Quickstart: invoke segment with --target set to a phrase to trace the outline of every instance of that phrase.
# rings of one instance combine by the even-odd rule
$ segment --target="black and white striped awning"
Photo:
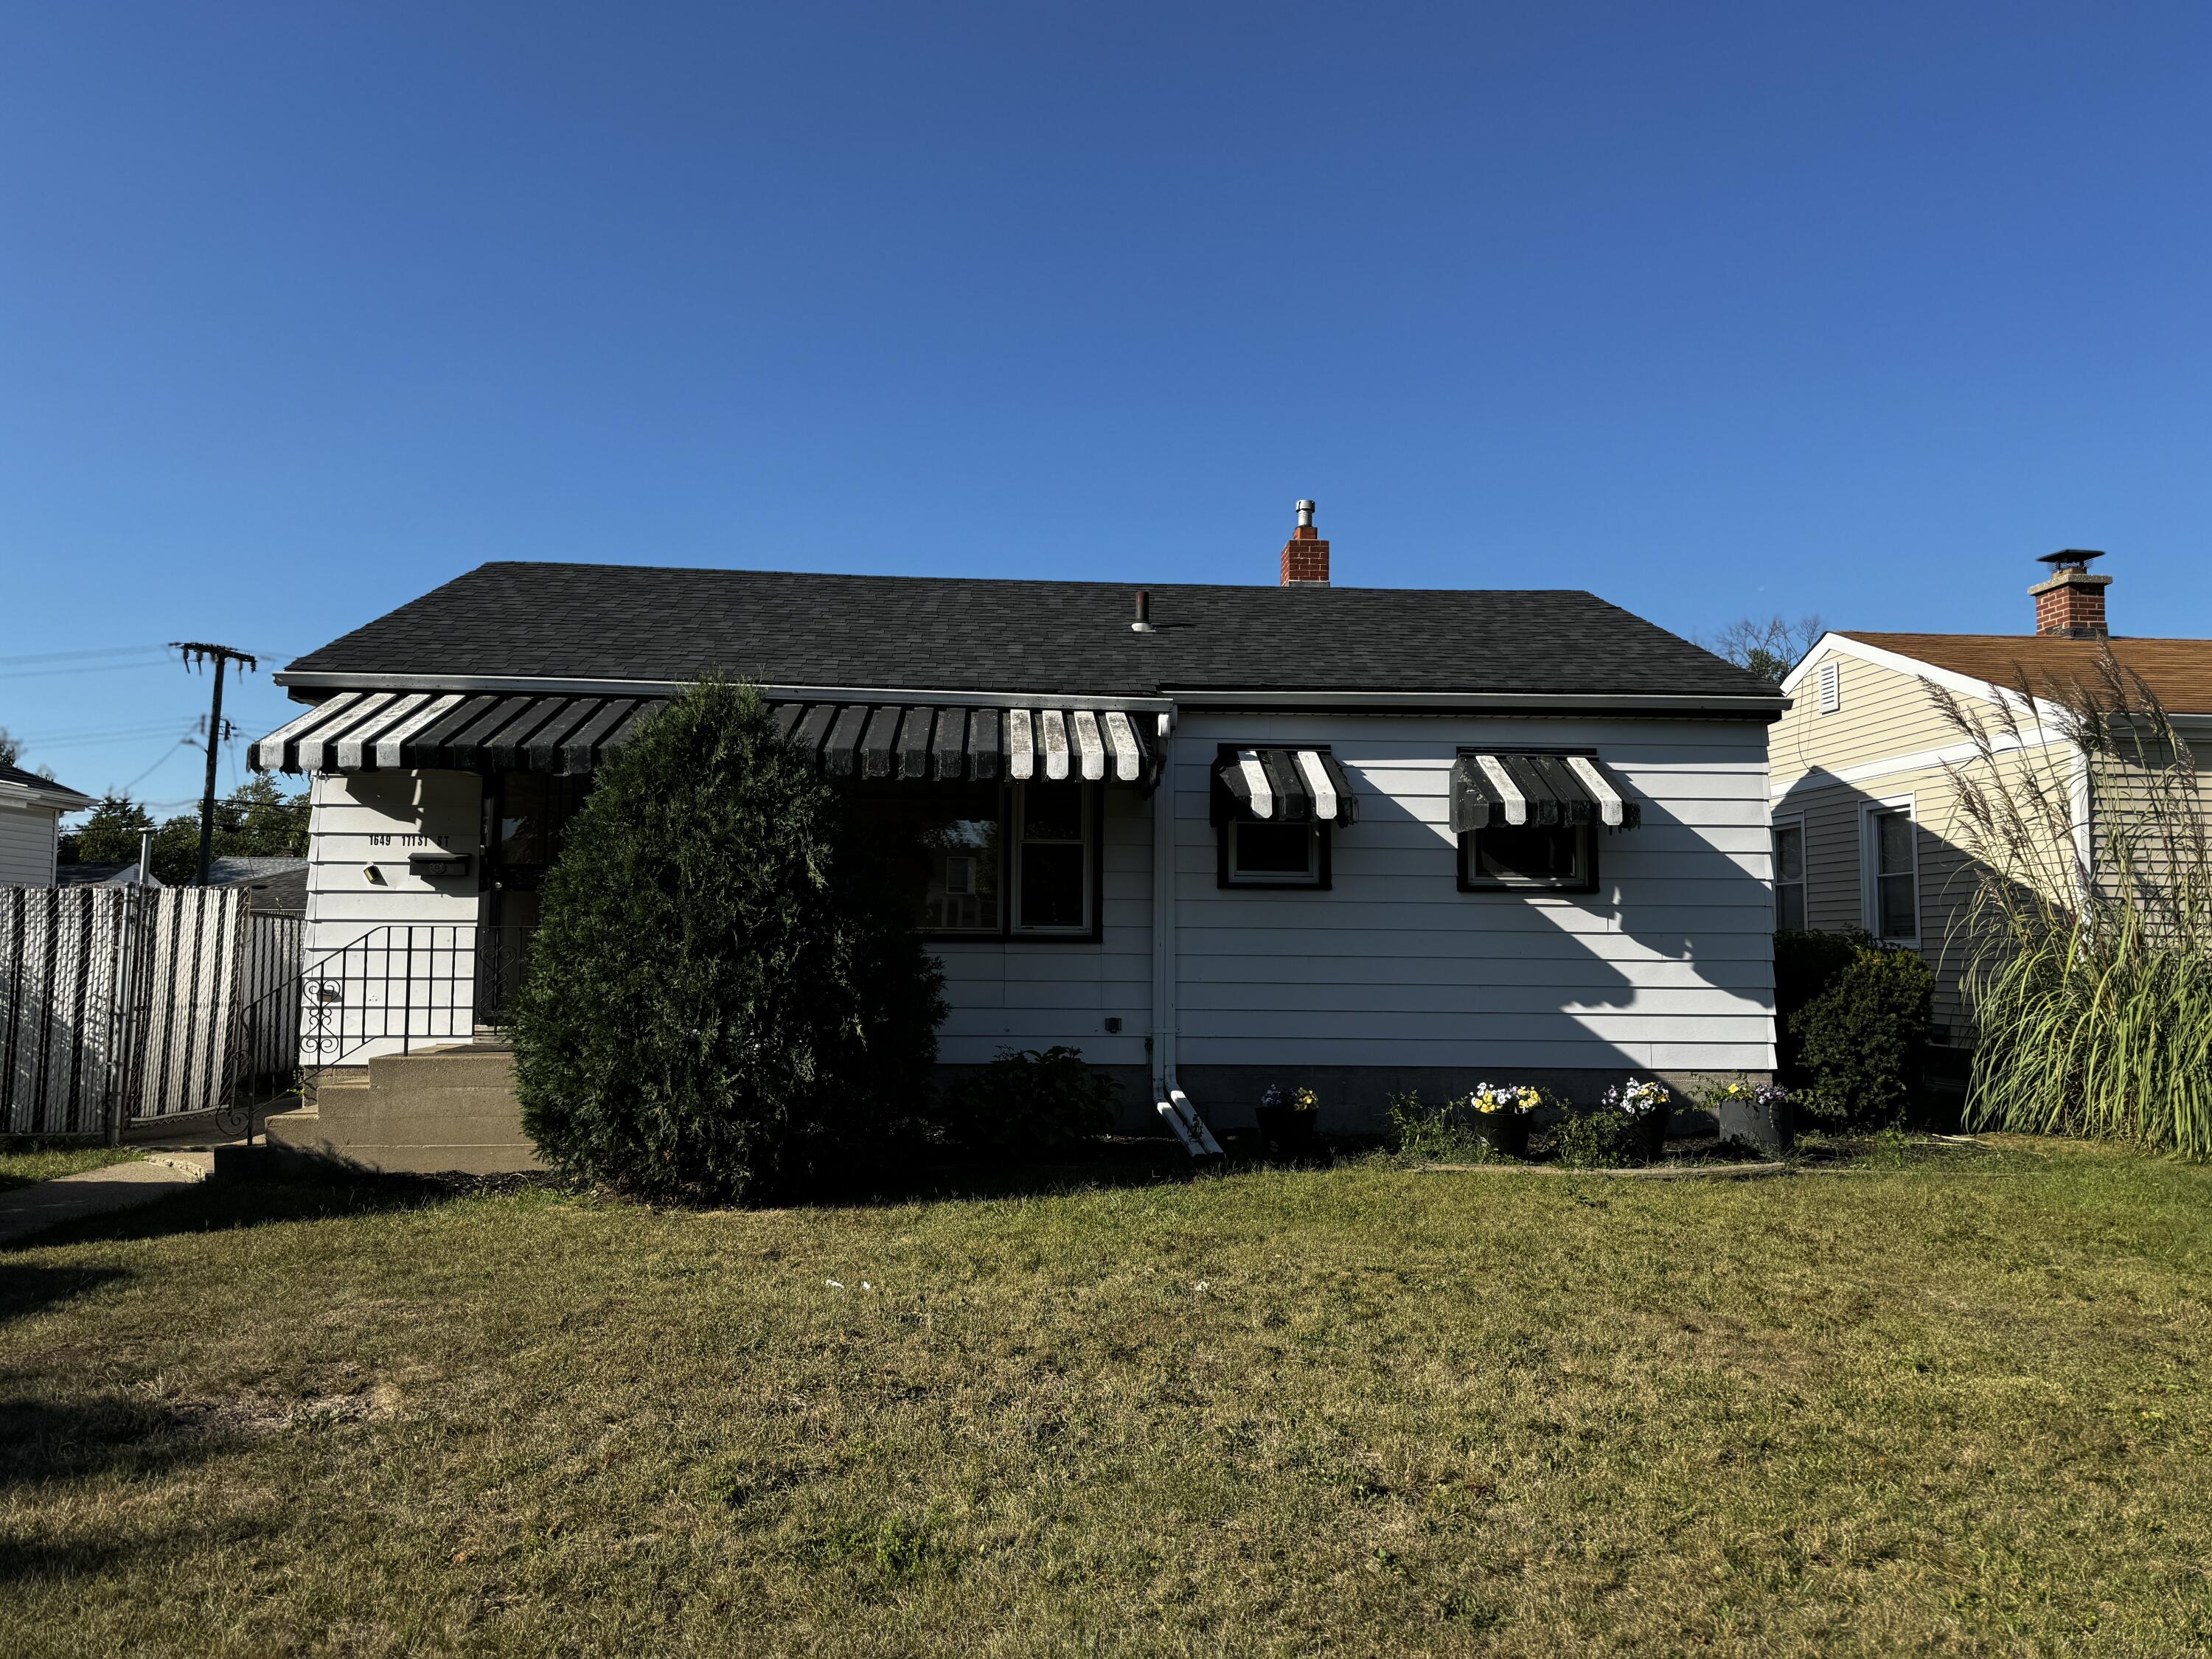
[[[1345,826],[1357,820],[1357,800],[1343,768],[1326,748],[1242,748],[1224,744],[1218,756],[1211,795],[1211,819],[1216,828],[1232,820],[1273,823],[1325,823]]]
[[[1498,825],[1601,823],[1609,828],[1634,828],[1640,823],[1640,809],[1615,775],[1594,757],[1542,752],[1462,750],[1451,773],[1451,828],[1456,835]]]
[[[580,774],[592,770],[665,700],[655,697],[350,691],[337,693],[252,746],[249,763],[258,770],[313,773],[394,769],[454,769]],[[1078,778],[1150,786],[1158,763],[1141,727],[1152,715],[1091,707],[1013,708],[778,700],[770,704],[780,732],[811,753],[830,775],[872,779],[978,781]]]

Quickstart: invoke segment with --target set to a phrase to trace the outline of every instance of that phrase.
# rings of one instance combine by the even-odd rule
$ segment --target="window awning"
[[[1462,750],[1451,774],[1450,824],[1455,835],[1497,825],[1601,823],[1609,828],[1634,828],[1640,823],[1640,807],[1613,774],[1594,757],[1541,752]]]
[[[1244,748],[1224,745],[1218,752],[1211,794],[1211,821],[1217,827],[1232,821],[1270,823],[1326,823],[1345,827],[1357,821],[1357,799],[1345,770],[1327,749]]]
[[[394,769],[458,769],[580,774],[595,769],[664,699],[621,696],[350,691],[337,693],[252,746],[249,763],[258,770],[312,773]],[[1075,778],[1151,786],[1158,760],[1141,728],[1151,715],[1081,705],[1034,708],[779,701],[770,704],[779,731],[806,750],[834,777],[977,781]]]

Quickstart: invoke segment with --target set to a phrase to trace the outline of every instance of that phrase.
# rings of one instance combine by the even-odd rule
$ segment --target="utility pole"
[[[242,672],[258,669],[258,660],[252,654],[219,644],[197,641],[172,641],[171,647],[179,650],[188,668],[211,661],[214,665],[212,706],[207,730],[207,761],[201,815],[197,884],[207,885],[210,872],[214,811],[216,799],[219,745],[223,727],[222,711],[224,674],[228,663],[239,662]]]

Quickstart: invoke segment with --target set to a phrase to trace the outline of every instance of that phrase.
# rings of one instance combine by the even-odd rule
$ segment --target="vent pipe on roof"
[[[1306,585],[1328,586],[1330,580],[1329,542],[1319,538],[1314,525],[1316,502],[1304,499],[1295,503],[1296,526],[1280,556],[1280,586]]]
[[[2106,556],[2100,550],[2069,549],[2041,556],[2039,561],[2054,568],[2050,578],[2027,590],[2036,601],[2036,631],[2038,635],[2078,638],[2100,638],[2108,635],[2105,590],[2112,582],[2111,576],[2090,573],[2088,562]]]
[[[1137,590],[1135,596],[1135,617],[1131,625],[1132,630],[1141,633],[1156,631],[1149,618],[1149,592],[1145,590]]]

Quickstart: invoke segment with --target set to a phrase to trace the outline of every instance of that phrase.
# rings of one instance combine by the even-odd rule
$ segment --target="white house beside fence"
[[[347,1061],[465,1037],[492,1017],[528,949],[538,884],[596,763],[688,681],[718,672],[760,683],[787,732],[899,836],[927,829],[913,873],[916,914],[948,976],[941,1061],[976,1065],[1002,1048],[1072,1045],[1173,1121],[1244,1121],[1268,1081],[1310,1083],[1332,1128],[1376,1127],[1395,1089],[1456,1094],[1480,1079],[1536,1081],[1583,1099],[1630,1071],[1675,1081],[1774,1066],[1766,730],[1786,704],[1773,686],[1586,592],[1340,589],[1304,503],[1276,586],[1133,587],[1108,581],[985,581],[536,564],[488,564],[298,661],[277,677],[308,708],[253,749],[253,764],[314,777],[307,961],[332,964],[302,1037],[335,1028]]]

